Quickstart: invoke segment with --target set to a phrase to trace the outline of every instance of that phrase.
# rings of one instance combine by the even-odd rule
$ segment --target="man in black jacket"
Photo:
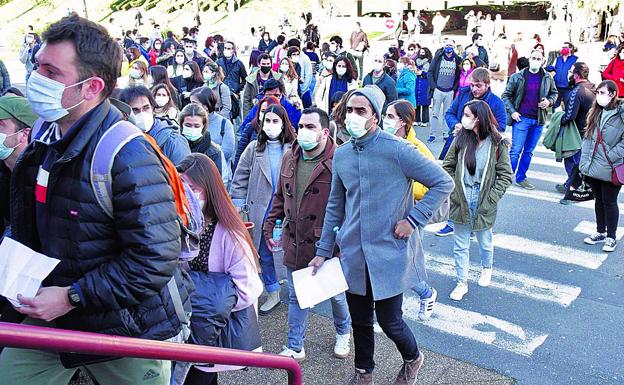
[[[595,99],[594,84],[588,81],[589,72],[589,68],[587,64],[582,62],[576,62],[572,68],[571,74],[569,78],[570,86],[573,87],[565,101],[565,112],[561,119],[561,126],[565,126],[574,120],[581,136],[584,137],[586,128],[587,115]],[[571,156],[563,159],[568,178],[565,184],[556,184],[557,191],[565,194],[568,187],[574,166],[579,164],[581,155],[581,150]],[[570,201],[562,200],[561,203],[566,204],[571,203]]]
[[[102,135],[123,116],[108,100],[120,71],[122,51],[102,26],[77,16],[69,16],[49,26],[43,36],[46,43],[39,53],[39,69],[32,73],[28,83],[27,96],[32,109],[44,122],[39,128],[33,127],[34,140],[24,151],[13,171],[11,182],[11,222],[12,238],[38,252],[59,260],[59,264],[45,280],[34,298],[18,295],[17,300],[24,306],[14,309],[26,316],[25,324],[167,341],[179,335],[183,322],[179,304],[188,303],[188,293],[177,268],[180,251],[180,229],[173,194],[160,160],[143,135],[136,136],[123,146],[112,163],[111,218],[99,205],[90,182],[90,162]],[[67,384],[80,365],[102,385],[170,384],[170,361],[123,358],[111,361],[100,357],[8,348],[0,354],[0,384]]]

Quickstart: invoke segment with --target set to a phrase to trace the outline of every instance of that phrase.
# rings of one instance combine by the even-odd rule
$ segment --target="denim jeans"
[[[260,263],[262,271],[261,276],[267,292],[269,293],[273,292],[278,291],[280,286],[278,281],[277,276],[276,270],[274,262],[273,253],[269,249],[265,239],[264,235],[262,235],[260,241],[259,249]]]
[[[449,133],[449,128],[446,123],[445,116],[453,101],[454,92],[452,91],[445,92],[435,89],[433,94],[432,105],[432,114],[430,130],[430,136],[438,136],[442,135],[445,136]]]
[[[431,288],[426,281],[421,281],[412,289],[422,298],[420,299],[426,298],[430,298],[430,296],[424,297],[422,296],[427,292],[431,292]]]
[[[534,150],[541,136],[543,125],[539,125],[537,120],[521,117],[521,121],[512,123],[512,143],[510,151],[510,157],[512,169],[516,174],[516,182],[521,184],[526,178],[526,174],[530,165]]]
[[[310,308],[300,309],[294,286],[292,277],[293,269],[287,267],[289,296],[288,315],[288,323],[289,327],[288,336],[288,348],[297,351],[302,351],[307,325],[308,316]],[[330,299],[331,302],[335,328],[338,335],[344,335],[349,334],[351,319],[345,293],[342,293]]]
[[[458,282],[467,282],[468,278],[469,264],[470,236],[472,231],[472,225],[454,223],[454,246],[453,251]],[[492,228],[484,230],[474,231],[477,238],[481,260],[482,267],[487,268],[491,268],[493,263],[493,246],[492,237],[493,239]],[[468,186],[463,186],[466,189],[467,201],[471,217],[471,222],[474,222],[474,218],[478,205],[478,201],[480,189],[478,185],[471,188]]]
[[[373,327],[373,313],[375,313],[378,322],[383,331],[396,345],[404,360],[412,360],[418,358],[419,352],[415,337],[403,319],[402,306],[403,294],[377,301],[373,299],[368,272],[366,270],[367,283],[366,296],[352,294],[347,292],[346,296],[352,320],[355,354],[355,367],[370,373],[374,370],[374,351],[375,339]]]
[[[564,159],[564,164],[566,172],[568,177],[565,183],[566,188],[569,187],[571,177],[574,166],[580,163],[581,153],[580,149],[577,153],[570,157]]]

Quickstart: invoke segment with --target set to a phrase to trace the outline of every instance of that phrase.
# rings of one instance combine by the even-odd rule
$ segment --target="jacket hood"
[[[252,83],[256,82],[257,78],[257,75],[259,71],[259,68],[248,75],[245,82]],[[272,77],[277,80],[280,80],[282,76],[281,73],[273,71],[271,71]]]

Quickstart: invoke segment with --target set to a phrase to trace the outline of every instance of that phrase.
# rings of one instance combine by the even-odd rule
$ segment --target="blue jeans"
[[[297,351],[302,351],[307,325],[309,309],[300,309],[294,286],[292,277],[293,269],[287,267],[289,296],[288,317],[289,330],[288,333],[288,348]],[[349,334],[351,319],[346,299],[345,292],[331,298],[332,311],[337,335],[344,335]]]
[[[261,237],[258,253],[259,251],[261,270],[262,268],[261,276],[265,286],[267,293],[278,291],[280,286],[277,277],[277,275],[274,263],[273,254],[269,249],[263,234]]]
[[[510,151],[510,157],[512,170],[516,173],[516,182],[521,184],[526,178],[526,173],[530,165],[534,150],[541,136],[543,125],[539,125],[537,120],[522,117],[520,122],[514,122],[512,126],[512,143]]]
[[[580,164],[581,152],[580,150],[572,156],[567,158],[564,158],[564,164],[566,172],[568,176],[568,177],[565,183],[566,188],[570,187],[569,186],[572,173],[574,166]]]
[[[431,288],[426,281],[420,281],[413,289],[419,296],[422,299],[431,297],[431,295],[424,297],[424,294],[427,292],[431,293]]]
[[[472,224],[466,225],[467,224],[454,223],[454,246],[453,251],[458,282],[467,282],[468,277],[469,265],[470,236],[473,231]],[[493,239],[492,228],[484,230],[474,231],[478,242],[482,267],[487,268],[491,268],[493,263],[493,248],[492,237]],[[478,205],[478,201],[480,189],[478,185],[471,188],[468,186],[464,186],[466,190],[467,201],[471,217],[471,222],[474,222],[474,218]]]

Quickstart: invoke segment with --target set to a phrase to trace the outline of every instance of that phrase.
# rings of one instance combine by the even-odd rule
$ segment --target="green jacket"
[[[498,202],[505,193],[506,189],[512,184],[513,173],[511,167],[508,147],[506,140],[502,140],[497,146],[492,140],[490,147],[490,156],[484,172],[473,225],[473,230],[478,231],[492,228],[496,219]],[[456,153],[455,138],[443,163],[443,167],[453,178],[456,186],[450,196],[450,206],[449,219],[456,223],[471,225],[471,219],[465,192],[463,176],[466,171],[464,159],[465,149]]]
[[[560,161],[575,154],[581,149],[582,141],[580,134],[575,121],[573,120],[568,124],[562,127],[561,126],[561,120],[564,114],[564,111],[560,111],[553,114],[546,133],[543,140],[543,145],[550,150],[555,152],[556,160]]]
[[[506,88],[501,97],[505,104],[507,115],[507,124],[511,125],[513,122],[511,118],[511,114],[519,109],[521,103],[525,95],[525,87],[528,69],[525,69],[512,75],[509,79]],[[551,107],[555,103],[558,93],[554,80],[551,75],[544,71],[544,69],[540,69],[540,74],[542,78],[539,94],[539,100],[546,97],[550,102]],[[546,121],[546,109],[538,108],[538,125],[544,125]]]

